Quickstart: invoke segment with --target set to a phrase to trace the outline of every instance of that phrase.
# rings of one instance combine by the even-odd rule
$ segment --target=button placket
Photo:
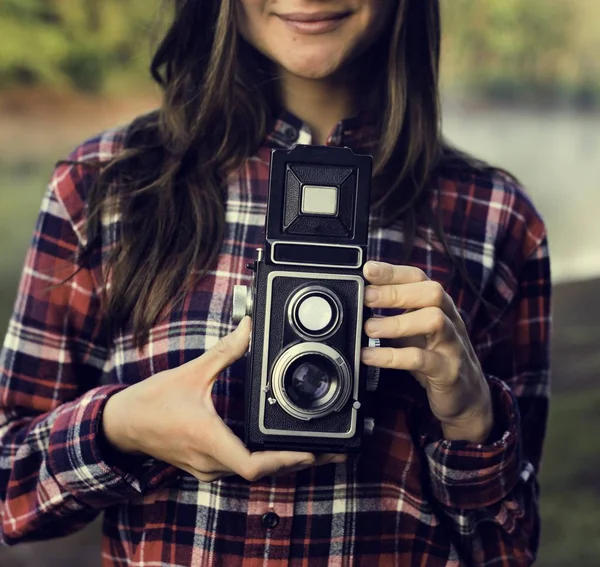
[[[288,560],[290,549],[296,489],[296,473],[283,476],[266,478],[250,486],[246,534],[245,557],[263,557],[270,560]]]
[[[268,530],[272,530],[272,529],[276,528],[279,523],[280,519],[278,515],[274,511],[269,511],[263,515],[262,520],[263,527]]]

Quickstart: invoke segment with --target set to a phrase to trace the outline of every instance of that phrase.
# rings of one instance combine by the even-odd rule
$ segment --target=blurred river
[[[453,143],[476,156],[510,171],[521,180],[547,223],[552,261],[553,281],[560,282],[590,278],[600,275],[600,114],[586,113],[564,109],[543,110],[511,108],[494,108],[453,104],[444,105],[444,132]]]
[[[458,103],[455,99],[444,104],[444,130],[447,137],[461,148],[493,164],[509,170],[521,180],[545,219],[549,232],[554,282],[562,282],[600,277],[600,112],[595,113],[564,109],[543,110]],[[128,122],[133,116],[153,108],[156,102],[153,97],[117,104],[99,100],[94,113],[84,112],[61,117],[52,112],[39,112],[31,116],[0,111],[0,236],[11,241],[11,247],[0,256],[0,280],[13,287],[29,240],[43,191],[54,161],[64,157],[76,144],[103,129]]]

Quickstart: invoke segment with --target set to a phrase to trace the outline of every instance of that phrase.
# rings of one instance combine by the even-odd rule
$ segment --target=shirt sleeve
[[[144,483],[138,475],[123,470],[107,460],[99,433],[103,409],[109,397],[119,391],[123,386],[102,385],[102,376],[107,370],[109,356],[100,313],[101,295],[95,270],[77,267],[75,259],[79,244],[78,225],[67,211],[81,199],[81,185],[87,181],[82,167],[64,165],[57,168],[44,198],[32,242],[27,255],[12,315],[0,357],[0,543],[13,544],[22,541],[60,536],[75,531],[95,518],[99,511],[140,493]]]
[[[539,468],[548,411],[550,317],[550,269],[546,236],[527,256],[515,280],[515,293],[499,319],[473,341],[491,390],[494,408],[495,428],[489,440],[485,444],[440,440],[423,441],[429,470],[431,490],[445,517],[450,521],[463,557],[469,558],[472,565],[487,565],[503,559],[505,565],[532,565],[539,543],[538,485],[536,475]]]

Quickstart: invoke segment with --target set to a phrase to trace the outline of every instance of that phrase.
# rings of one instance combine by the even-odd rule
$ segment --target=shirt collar
[[[330,134],[325,145],[332,146],[346,146],[354,150],[366,151],[374,149],[377,141],[375,124],[364,116],[360,115],[345,119],[337,123]],[[273,127],[267,138],[267,145],[271,148],[281,148],[290,149],[298,144],[312,144],[312,135],[309,128],[303,121],[286,109],[281,109],[276,116]]]

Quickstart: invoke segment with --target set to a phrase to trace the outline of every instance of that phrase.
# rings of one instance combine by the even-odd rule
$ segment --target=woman
[[[545,226],[518,184],[509,175],[464,158],[441,142],[438,111],[439,7],[437,0],[175,0],[175,20],[153,59],[152,72],[165,91],[161,110],[84,143],[56,169],[43,205],[1,357],[0,479],[1,541],[8,544],[69,534],[104,512],[103,565],[531,565],[538,547],[539,525],[536,480],[548,408],[549,268]],[[240,359],[248,347],[249,319],[230,334],[232,286],[249,281],[246,265],[262,242],[270,150],[300,143],[346,146],[374,156],[372,222],[366,303],[384,316],[365,322],[368,335],[392,341],[384,349],[363,351],[364,363],[382,368],[375,433],[358,458],[290,452],[249,453],[242,445],[244,364]]]

